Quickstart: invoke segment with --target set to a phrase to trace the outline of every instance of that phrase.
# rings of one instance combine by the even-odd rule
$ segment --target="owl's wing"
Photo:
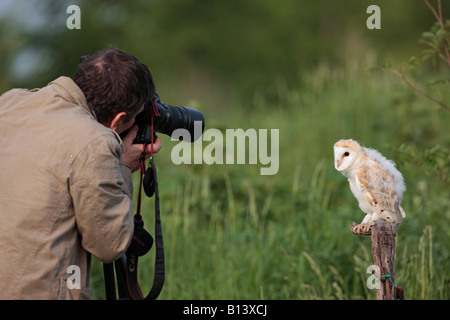
[[[382,168],[381,164],[375,161],[371,161],[369,160],[367,164],[359,169],[357,173],[356,180],[357,186],[363,193],[368,201],[373,207],[378,215],[388,222],[393,222],[398,220],[399,206],[399,199],[394,186],[394,178],[388,171]]]

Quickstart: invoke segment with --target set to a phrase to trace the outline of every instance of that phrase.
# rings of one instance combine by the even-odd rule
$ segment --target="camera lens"
[[[178,129],[186,129],[189,133],[190,140],[183,139],[188,142],[192,142],[201,137],[205,126],[205,120],[203,114],[199,111],[195,109],[182,106],[172,106],[162,102],[156,92],[154,96],[154,103],[159,112],[159,116],[154,117],[153,130],[170,136]],[[152,104],[148,101],[145,105],[144,110],[136,118],[135,122],[139,128],[136,138],[133,143],[138,144],[147,143],[151,143],[151,138],[154,133],[151,128],[152,108]],[[199,121],[201,124],[201,131],[199,127]]]
[[[203,114],[199,111],[195,109],[182,106],[171,106],[160,101],[159,97],[154,101],[161,116],[155,117],[155,131],[171,136],[176,129],[186,129],[190,134],[191,139],[187,142],[193,142],[199,138],[204,130],[205,122]],[[195,130],[196,122],[201,122],[201,130]]]

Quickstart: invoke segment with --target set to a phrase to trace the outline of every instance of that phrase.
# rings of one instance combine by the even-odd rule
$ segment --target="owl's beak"
[[[340,160],[336,160],[335,163],[335,169],[339,171],[339,169],[338,169],[341,163],[341,161]]]

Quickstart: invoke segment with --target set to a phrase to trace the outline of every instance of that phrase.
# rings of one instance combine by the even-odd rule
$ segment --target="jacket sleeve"
[[[122,146],[114,135],[104,135],[93,140],[75,157],[72,167],[72,172],[69,186],[72,199],[77,227],[81,237],[82,246],[99,260],[103,262],[111,262],[120,257],[126,250],[131,240],[134,229],[132,202],[131,170],[119,161],[122,150]]]

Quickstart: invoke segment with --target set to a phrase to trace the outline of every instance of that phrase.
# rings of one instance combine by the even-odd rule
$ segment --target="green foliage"
[[[437,63],[437,58],[445,60],[447,59],[446,47],[448,51],[448,44],[450,40],[450,20],[446,20],[444,21],[436,21],[429,31],[423,32],[419,41],[421,43],[427,46],[428,48],[422,51],[422,60],[432,59],[435,64]]]
[[[422,33],[420,42],[428,47],[422,51],[420,61],[415,56],[411,57],[406,64],[405,71],[390,67],[384,68],[393,72],[409,86],[413,90],[422,96],[440,106],[445,111],[450,112],[450,108],[448,104],[448,98],[450,95],[450,53],[449,49],[450,39],[450,20],[444,20],[441,8],[441,0],[437,2],[438,12],[426,1],[427,4],[437,20],[433,25],[429,31]],[[430,147],[418,146],[418,141],[413,141],[416,139],[409,139],[412,141],[405,141],[398,150],[399,156],[402,160],[408,162],[425,174],[433,176],[439,180],[450,186],[450,151],[448,138],[444,136],[444,140]],[[433,64],[441,67],[444,63],[444,68],[440,68],[440,72],[428,72],[429,78],[424,80],[423,71],[419,73],[419,69],[427,67],[419,62],[427,60],[431,60]],[[406,72],[413,80],[406,77]]]
[[[430,24],[432,16],[423,15],[423,2],[410,0],[382,1],[383,28],[378,32],[370,32],[365,25],[367,17],[366,10],[371,3],[367,0],[328,0],[312,1],[286,0],[282,3],[274,0],[214,0],[116,1],[98,0],[94,2],[85,0],[74,1],[66,0],[54,1],[44,0],[35,5],[17,3],[17,10],[0,18],[0,72],[0,89],[5,90],[11,86],[39,87],[62,74],[70,76],[74,74],[80,56],[98,51],[109,45],[114,45],[131,53],[147,64],[154,74],[159,90],[171,95],[178,91],[183,92],[183,98],[197,98],[205,85],[210,84],[223,95],[218,99],[232,96],[251,101],[255,92],[273,94],[276,89],[273,84],[280,79],[295,86],[301,76],[310,66],[325,60],[338,64],[346,60],[356,61],[372,54],[399,57],[404,50],[416,47],[414,36]],[[81,30],[68,30],[65,25],[66,9],[69,4],[78,4],[81,9]],[[24,58],[32,61],[31,72],[20,73],[16,68],[18,59],[25,51],[30,54]]]
[[[424,32],[421,37],[420,42],[427,46],[428,48],[422,51],[423,56],[422,57],[423,60],[432,59],[434,63],[438,63],[436,58],[440,55],[444,56],[444,52],[445,44],[449,42],[450,36],[450,32],[447,30],[450,30],[450,20],[446,20],[444,26],[445,30],[441,28],[439,22],[435,22],[430,31]]]
[[[415,146],[408,144],[403,144],[398,149],[399,160],[409,163],[428,176],[432,176],[450,186],[450,153],[448,147],[444,147],[438,144],[426,149],[419,149]]]

